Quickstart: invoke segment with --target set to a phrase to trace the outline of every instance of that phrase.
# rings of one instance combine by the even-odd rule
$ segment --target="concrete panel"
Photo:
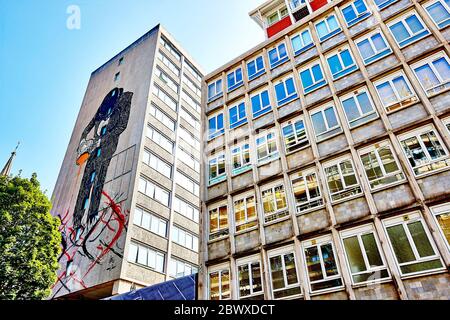
[[[231,182],[233,190],[236,190],[251,186],[254,182],[253,181],[253,169],[238,175],[231,178]]]
[[[297,99],[283,106],[278,108],[278,112],[279,118],[282,118],[292,114],[300,110],[301,110],[301,104],[299,99]]]
[[[346,138],[344,134],[339,134],[339,135],[318,143],[318,149],[320,157],[324,157],[333,154],[333,153],[341,151],[348,146],[348,144]]]
[[[330,223],[327,211],[324,209],[314,211],[298,215],[297,217],[297,221],[299,228],[300,234],[305,234],[324,229],[330,226]]]
[[[340,291],[311,296],[311,300],[347,300],[349,299],[347,293],[343,290]]]
[[[145,138],[145,147],[150,150],[151,150],[159,156],[165,160],[170,163],[173,163],[174,161],[173,155],[166,150],[161,147],[152,140],[149,138]]]
[[[151,284],[160,283],[165,281],[165,275],[161,273],[152,270],[146,267],[131,263],[127,262],[125,265],[126,272],[125,273],[126,276],[135,280],[136,281],[150,285]]]
[[[175,189],[175,194],[186,200],[191,203],[197,207],[199,207],[199,200],[198,196],[197,196],[180,186],[176,184]]]
[[[272,111],[269,112],[253,120],[254,129],[256,130],[262,128],[266,127],[274,123],[275,120],[274,115]]]
[[[392,53],[391,54],[385,57],[366,66],[366,69],[369,75],[369,77],[372,77],[376,75],[381,74],[392,68],[400,63],[400,62],[396,56]]]
[[[386,132],[383,122],[379,119],[378,119],[368,123],[351,130],[352,137],[355,144],[365,141],[369,140],[372,138],[382,134]]]
[[[181,161],[178,161],[178,170],[184,173],[192,179],[198,183],[200,183],[200,174],[194,170],[190,167],[185,164]]]
[[[313,152],[311,146],[293,153],[286,156],[287,163],[289,169],[300,167],[305,164],[312,162],[314,158]]]
[[[246,251],[253,250],[257,248],[261,245],[260,240],[259,230],[257,229],[247,232],[235,235],[234,239],[235,241],[235,247],[236,253],[242,253]]]
[[[295,65],[297,66],[304,63],[305,62],[310,59],[318,56],[318,51],[316,47],[314,46],[304,52],[303,52],[299,54],[295,57]]]
[[[407,279],[403,280],[404,285],[407,292],[408,298],[412,300],[449,300],[450,296],[450,277],[448,273],[442,273],[442,274],[420,277],[411,279]]]
[[[358,287],[353,289],[357,300],[398,300],[399,298],[397,291],[395,287],[392,283],[384,283],[380,284],[377,284]]]
[[[187,230],[193,232],[191,233],[199,234],[199,224],[195,222],[176,212],[174,212],[173,217],[174,221],[173,219],[174,224],[175,224]]]
[[[241,86],[235,89],[227,94],[227,101],[230,101],[237,98],[238,97],[243,96],[245,93],[245,87],[246,86],[242,85]]]
[[[388,115],[389,120],[393,128],[393,130],[401,127],[418,121],[424,119],[428,115],[425,109],[421,103],[415,103],[413,105],[394,112]]]
[[[446,27],[446,28],[441,30],[441,32],[444,37],[446,41],[450,42],[450,26]]]
[[[131,232],[131,237],[136,240],[143,243],[151,244],[152,247],[161,251],[166,252],[167,250],[168,241],[167,239],[153,233],[148,230],[138,226],[134,225],[132,225]]]
[[[377,19],[372,15],[371,15],[359,22],[349,28],[349,32],[352,37],[373,27],[376,25],[377,25]]]
[[[217,98],[212,101],[208,103],[207,102],[206,111],[207,114],[220,107],[223,106],[224,102],[223,94],[221,97]]]
[[[211,140],[209,140],[205,148],[205,152],[209,154],[210,153],[214,151],[220,150],[224,149],[225,145],[225,135],[223,134],[219,136],[218,136]]]
[[[326,40],[321,43],[322,49],[323,51],[327,51],[332,48],[346,41],[346,38],[343,32],[341,30],[341,32]]]
[[[264,227],[264,232],[265,236],[266,244],[269,244],[277,242],[291,238],[293,235],[293,227],[291,219],[286,219],[282,221],[277,223],[274,223]]]
[[[248,90],[250,91],[262,85],[263,84],[268,82],[268,76],[266,72],[258,77],[248,82]]]
[[[373,194],[374,201],[377,208],[379,212],[389,211],[394,209],[404,207],[413,204],[415,201],[415,199],[411,189],[408,184],[403,184],[397,186],[380,191]]]
[[[421,190],[424,195],[425,199],[429,200],[435,198],[450,194],[450,171],[446,171],[440,173],[425,177],[417,180],[418,183]]]
[[[409,0],[400,0],[382,9],[380,12],[382,19],[385,20],[400,12],[401,12],[406,8],[412,4]]]
[[[199,254],[182,246],[176,243],[172,242],[172,254],[175,256],[180,257],[185,260],[195,265],[199,264]]]
[[[264,165],[258,166],[258,171],[260,180],[279,174],[282,170],[282,166],[280,158],[276,160],[272,161]]]
[[[432,105],[436,112],[436,113],[441,114],[448,112],[450,109],[450,90],[443,93],[430,98],[430,101]]]
[[[331,97],[331,90],[328,85],[325,85],[325,86],[319,89],[305,95],[305,102],[307,106],[312,105],[329,98]]]
[[[402,49],[402,52],[407,60],[413,59],[414,58],[437,47],[439,43],[434,36],[430,35],[426,37]]]
[[[230,255],[231,253],[231,249],[230,242],[229,238],[225,238],[220,240],[209,243],[208,244],[208,260],[212,260],[217,259],[224,258]]]
[[[228,138],[229,136],[228,142],[229,144],[233,144],[238,141],[247,136],[248,136],[249,132],[249,125],[250,124],[246,123],[234,129],[229,130],[229,133]]]
[[[292,69],[292,66],[289,59],[287,61],[278,66],[271,70],[271,75],[272,79],[273,79],[282,74]]]
[[[169,219],[170,213],[170,209],[167,207],[154,200],[143,194],[138,192],[137,197],[136,204],[148,210],[156,213],[162,217],[168,219]]]
[[[141,167],[141,172],[147,177],[154,181],[157,181],[159,185],[160,185],[164,187],[169,190],[172,188],[172,184],[171,180],[150,167],[146,164],[142,164]]]
[[[339,92],[348,88],[354,86],[354,85],[364,81],[362,73],[358,70],[351,73],[335,81],[334,84],[337,91]]]
[[[227,180],[226,180],[222,182],[214,185],[207,188],[207,200],[215,199],[216,198],[225,196],[228,192]]]
[[[370,211],[366,200],[364,196],[358,198],[343,202],[333,206],[333,210],[336,218],[336,222],[339,224],[359,219],[370,214]]]

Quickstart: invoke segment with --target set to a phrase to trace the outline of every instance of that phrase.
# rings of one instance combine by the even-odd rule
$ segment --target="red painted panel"
[[[272,25],[266,29],[268,37],[270,38],[271,37],[288,27],[292,24],[292,22],[289,15]]]
[[[310,5],[313,11],[315,11],[319,9],[328,3],[328,1],[326,0],[312,0],[310,3]]]

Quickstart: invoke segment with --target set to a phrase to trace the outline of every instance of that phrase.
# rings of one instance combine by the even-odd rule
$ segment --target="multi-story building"
[[[314,0],[310,2],[270,0],[249,14],[265,31],[267,37],[265,41],[204,77],[203,118],[205,167],[201,194],[202,198],[199,294],[204,299],[450,299],[450,285],[448,269],[450,263],[450,6],[447,0]]]
[[[79,298],[102,298],[194,273],[198,270],[200,162],[200,113],[202,72],[198,65],[162,27],[157,26],[92,73],[86,92],[53,194],[53,214],[62,220],[63,251],[59,259],[61,266],[52,297],[64,299]]]

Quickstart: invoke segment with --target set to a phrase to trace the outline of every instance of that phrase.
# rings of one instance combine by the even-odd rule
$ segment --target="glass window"
[[[163,273],[164,271],[164,261],[165,255],[162,253],[154,250],[146,246],[141,245],[131,242],[128,257],[128,261],[133,263],[137,263],[151,268],[158,272]]]
[[[176,111],[177,107],[177,103],[165,92],[160,88],[158,86],[154,85],[152,88],[152,90],[153,94],[159,98],[162,102],[168,106],[173,110]]]
[[[309,145],[309,141],[308,139],[304,122],[302,118],[298,118],[287,122],[283,124],[281,129],[284,139],[285,146],[286,150],[286,153],[291,153]]]
[[[199,113],[201,112],[201,108],[199,103],[193,98],[189,95],[183,90],[182,91],[181,95],[183,100],[191,107],[196,111]]]
[[[276,137],[274,132],[270,132],[256,138],[257,156],[258,164],[268,162],[275,159],[279,157],[279,153],[277,147],[276,141]]]
[[[180,110],[180,116],[190,124],[196,131],[194,132],[197,137],[199,137],[201,128],[200,122],[197,117],[194,116],[183,107],[181,107]]]
[[[173,241],[178,244],[191,250],[198,252],[198,237],[174,225],[172,231],[171,235],[172,241]]]
[[[294,55],[296,55],[306,50],[314,45],[312,39],[309,29],[305,29],[298,34],[292,37],[291,39],[292,47],[293,47]]]
[[[439,29],[440,29],[444,28],[450,24],[450,1],[448,0],[440,0],[436,1],[433,1],[428,4],[424,6],[426,10],[432,19]]]
[[[385,8],[386,7],[392,4],[398,0],[374,0],[375,3],[379,9]]]
[[[249,80],[251,80],[257,77],[265,72],[263,57],[261,56],[260,56],[252,60],[247,63],[247,71]]]
[[[376,111],[367,89],[363,88],[353,92],[340,98],[347,120],[349,124],[350,128],[352,128],[365,123],[378,117],[378,115]]]
[[[263,299],[264,297],[263,289],[262,284],[262,275],[260,262],[256,259],[253,261],[237,262],[238,276],[239,299]]]
[[[230,129],[236,128],[237,127],[243,124],[247,123],[247,119],[245,106],[245,102],[241,102],[235,105],[234,105],[229,108],[229,113]]]
[[[302,243],[303,247],[307,270],[310,288],[311,293],[318,292],[335,288],[343,287],[343,282],[337,265],[337,261],[335,257],[333,245],[330,237],[325,237]]]
[[[407,275],[416,274],[443,268],[442,262],[436,251],[426,228],[418,212],[416,213],[390,219],[383,221],[388,237],[391,246],[393,250],[398,265],[400,269],[401,275]]]
[[[184,68],[190,72],[200,83],[202,79],[202,75],[198,72],[196,71],[194,67],[190,65],[189,61],[186,58],[184,61]]]
[[[179,85],[173,80],[164,72],[158,67],[157,67],[155,71],[155,76],[158,78],[176,93],[178,93]]]
[[[192,274],[198,273],[198,268],[195,266],[186,262],[181,261],[177,259],[172,258],[170,259],[169,268],[169,275],[174,278],[178,278],[191,275]]]
[[[301,294],[301,290],[300,283],[297,271],[295,256],[293,249],[284,249],[287,251],[280,253],[269,253],[269,266],[272,285],[272,295],[274,299],[279,299],[297,296]]]
[[[288,15],[288,12],[287,7],[283,6],[283,7],[279,9],[273,13],[268,16],[267,17],[267,22],[269,26],[279,21]]]
[[[142,193],[157,201],[166,206],[169,206],[169,200],[170,192],[167,191],[161,188],[155,184],[140,176],[139,181],[139,185],[138,190]]]
[[[201,89],[190,79],[183,73],[182,78],[183,83],[188,87],[200,98],[201,96]]]
[[[198,197],[199,195],[199,184],[196,182],[192,180],[180,172],[178,170],[175,175],[175,182],[181,187]]]
[[[270,111],[271,109],[270,101],[269,97],[268,90],[265,90],[261,92],[252,96],[251,99],[253,118],[255,118],[261,115]]]
[[[409,82],[403,72],[397,72],[389,76],[374,83],[378,94],[383,105],[388,112],[393,111],[411,103],[415,102],[417,98],[414,91],[411,88]]]
[[[224,122],[223,113],[219,113],[209,118],[208,122],[209,128],[209,132],[208,139],[212,139],[224,133]]]
[[[248,143],[244,143],[244,144],[237,146],[233,147],[231,150],[232,161],[233,169],[232,174],[235,175],[239,174],[248,170],[251,169],[250,154],[250,148]]]
[[[335,80],[359,68],[356,65],[352,56],[348,48],[343,48],[338,50],[338,52],[328,56],[327,59],[328,64],[333,77]]]
[[[258,225],[257,218],[256,203],[254,194],[234,201],[234,209],[236,232],[237,232],[249,229],[254,227]]]
[[[177,50],[165,39],[161,37],[160,40],[160,44],[164,47],[179,61],[181,61],[181,57]]]
[[[171,178],[172,166],[168,164],[152,153],[146,150],[144,150],[143,155],[143,162],[152,168],[168,178]]]
[[[440,138],[431,126],[427,126],[411,133],[406,134],[399,137],[404,152],[416,176],[444,168],[450,165],[450,161],[448,158],[448,153]]]
[[[223,236],[228,235],[228,220],[227,205],[222,206],[218,207],[209,210],[209,239],[212,240]]]
[[[149,110],[149,113],[161,123],[166,126],[166,127],[172,131],[175,131],[175,121],[173,120],[163,112],[155,105],[152,103]]]
[[[417,63],[412,66],[414,72],[419,81],[426,92],[428,96],[438,93],[449,88],[450,88],[450,66],[449,59],[444,52],[440,52]]]
[[[348,158],[342,158],[332,163],[324,164],[324,170],[326,177],[328,186],[332,201],[335,201],[347,198],[362,193],[361,188],[357,179],[354,169],[352,161]]]
[[[342,130],[338,121],[335,110],[334,111],[334,106],[331,106],[312,112],[311,117],[317,141],[320,141],[341,132]]]
[[[385,39],[383,34],[379,29],[374,32],[370,33],[370,34],[359,39],[356,42],[357,47],[365,65],[367,65],[374,62],[391,53],[392,51],[390,47]]]
[[[169,59],[160,51],[158,51],[158,56],[159,60],[177,76],[181,75],[180,74],[180,69]]]
[[[369,181],[370,188],[375,189],[401,181],[406,180],[399,163],[392,151],[390,144],[386,141],[374,145],[360,151],[360,157],[365,170],[366,177]]]
[[[162,237],[166,237],[167,226],[167,222],[164,220],[144,210],[139,208],[135,208],[134,216],[133,220],[134,224],[142,227],[152,232],[161,236]]]
[[[341,10],[343,15],[346,22],[349,27],[367,17],[371,14],[363,0],[357,0],[344,7],[343,6]]]
[[[439,230],[443,238],[447,245],[447,247],[450,252],[450,205],[448,202],[447,204],[436,206],[431,208],[431,210],[434,216],[436,222],[439,227]]]
[[[284,187],[281,183],[280,185],[276,185],[272,187],[262,189],[262,195],[263,209],[265,218],[265,222],[269,222],[288,215],[287,206],[287,202]]]
[[[410,44],[424,37],[430,33],[430,32],[414,10],[388,24],[389,29],[393,35],[396,41],[400,48]]]
[[[153,128],[148,126],[147,129],[147,137],[152,140],[157,144],[167,151],[171,154],[173,153],[173,149],[174,143],[169,139],[164,136]]]
[[[306,94],[311,92],[321,87],[327,83],[325,79],[319,62],[315,62],[303,69],[300,73],[301,85],[302,83],[304,93]]]
[[[367,282],[373,282],[391,278],[383,258],[380,252],[378,240],[372,226],[371,225],[341,232],[341,237],[343,244],[348,266],[351,274],[353,284],[359,284]]]
[[[227,74],[227,85],[228,91],[234,90],[236,88],[243,84],[242,68],[237,68],[237,69]]]
[[[295,86],[293,77],[292,76],[285,79],[281,80],[274,86],[276,94],[278,106],[280,106],[297,98],[298,97]]]
[[[230,291],[230,272],[228,268],[209,273],[209,289],[210,293],[209,296],[210,300],[227,300],[231,298]]]
[[[198,138],[190,131],[186,130],[183,126],[179,126],[178,130],[179,136],[185,142],[196,150],[200,150],[200,142]]]
[[[209,101],[221,95],[222,95],[222,79],[218,79],[209,84],[208,85],[208,99]]]
[[[173,205],[174,207],[174,211],[198,223],[199,221],[199,209],[195,207],[195,206],[180,198],[176,197],[175,196]]]
[[[283,62],[288,60],[286,46],[283,42],[274,48],[268,51],[268,55],[270,63],[271,68],[273,68],[277,66]]]
[[[291,176],[292,188],[294,195],[296,206],[296,212],[300,213],[323,205],[323,202],[318,182],[317,174],[314,169],[296,173]]]
[[[209,185],[220,182],[226,179],[225,154],[221,154],[210,158],[209,163]]]
[[[315,24],[316,29],[319,36],[319,41],[323,41],[340,32],[342,30],[341,29],[335,16],[336,15],[330,15],[319,22]]]

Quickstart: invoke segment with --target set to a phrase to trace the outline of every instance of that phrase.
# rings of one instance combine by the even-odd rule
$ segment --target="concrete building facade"
[[[194,273],[198,271],[200,162],[200,137],[201,69],[168,32],[158,25],[98,69],[92,73],[67,151],[60,172],[52,198],[53,205],[52,214],[60,217],[63,251],[59,259],[61,265],[51,298],[62,299],[97,299],[107,297]]]
[[[199,296],[204,299],[449,299],[450,230],[450,6],[446,0],[399,0],[271,1],[265,3],[249,14],[265,31],[267,40],[204,77],[202,109],[204,140],[202,146],[204,155],[201,196],[202,201]]]

